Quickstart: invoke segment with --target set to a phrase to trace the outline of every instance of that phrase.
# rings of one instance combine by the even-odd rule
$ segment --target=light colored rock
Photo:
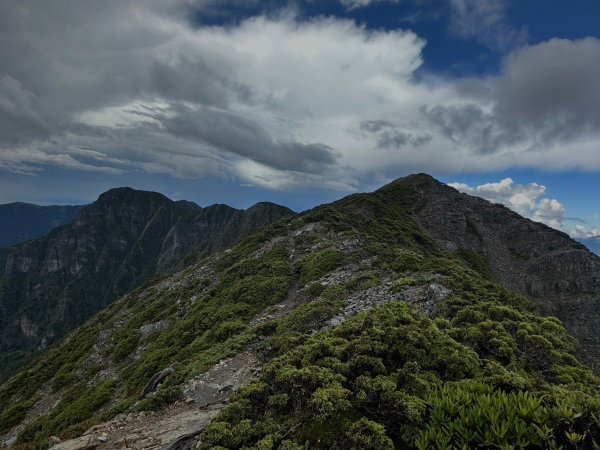
[[[51,447],[55,445],[59,444],[62,442],[61,439],[56,436],[51,436],[49,439],[49,447]]]
[[[144,325],[138,329],[138,333],[142,339],[143,339],[154,333],[162,331],[169,327],[169,321],[165,320],[161,320],[161,321],[149,324]]]
[[[96,448],[100,443],[97,438],[93,435],[86,435],[75,439],[62,442],[57,444],[49,448],[52,450],[87,450]]]

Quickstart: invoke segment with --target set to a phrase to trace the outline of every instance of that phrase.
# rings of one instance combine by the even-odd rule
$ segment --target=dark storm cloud
[[[257,123],[229,111],[231,103],[252,105],[254,93],[251,87],[235,76],[230,55],[220,55],[224,51],[196,41],[192,33],[183,28],[179,17],[184,17],[189,3],[130,0],[118,4],[105,0],[91,3],[66,0],[52,4],[26,0],[22,2],[1,2],[0,7],[0,34],[3,43],[0,49],[0,148],[9,149],[34,145],[44,148],[35,152],[26,148],[11,153],[11,162],[3,168],[36,166],[47,160],[58,161],[56,153],[70,150],[59,150],[52,142],[74,135],[77,144],[99,147],[107,154],[144,161],[147,156],[156,157],[156,152],[140,148],[143,142],[167,146],[164,150],[177,156],[179,147],[195,158],[205,158],[209,147],[253,160],[277,169],[320,173],[335,162],[338,155],[326,145],[275,139]],[[139,119],[116,128],[83,123],[81,117],[91,111],[97,121],[116,114],[102,109],[131,105],[122,110]],[[199,172],[195,167],[191,172],[187,160],[177,165],[183,176]],[[168,171],[164,161],[147,161],[145,167]],[[40,150],[54,156],[48,159],[37,157]],[[73,153],[68,161],[82,159],[82,155]],[[110,165],[117,159],[107,157],[101,161]],[[17,166],[13,161],[20,155],[25,161]],[[215,8],[212,1],[204,1],[213,12]],[[179,137],[192,142],[175,143]]]
[[[194,141],[206,142],[211,145],[277,169],[317,173],[324,171],[326,167],[335,163],[338,156],[330,147],[319,144],[308,144],[296,142],[289,142],[275,140],[262,128],[254,122],[244,117],[232,113],[206,108],[190,108],[179,106],[176,113],[172,118],[164,118],[163,123],[166,129],[174,135],[183,136]]]
[[[36,108],[36,99],[33,93],[26,91],[23,87],[20,82],[6,75],[0,75],[0,143],[3,142],[8,145],[19,145],[33,139],[45,139],[49,137],[51,133],[51,127],[46,119]]]
[[[545,139],[564,139],[596,129],[600,124],[600,41],[592,38],[575,41],[554,39],[538,46],[526,47],[514,53],[507,58],[503,76],[496,82],[495,91],[496,105],[493,112],[501,125],[510,128],[526,127],[535,132]]]
[[[600,129],[600,61],[600,40],[589,38],[578,41],[572,41],[556,39],[534,46],[526,47],[509,55],[505,61],[502,75],[493,78],[464,80],[456,85],[457,92],[464,98],[463,104],[423,106],[421,110],[425,119],[440,132],[457,144],[466,145],[478,153],[492,153],[506,146],[521,143],[532,149],[597,134]]]
[[[432,125],[444,136],[456,144],[467,147],[477,154],[487,154],[492,153],[502,146],[511,144],[517,141],[517,135],[504,130],[497,124],[494,116],[486,112],[476,103],[461,105],[438,105],[431,107],[424,106],[421,110],[424,117]]]
[[[403,130],[397,125],[390,121],[378,119],[380,120],[372,120],[364,121],[359,124],[360,133],[373,135],[376,138],[378,147],[384,149],[397,149],[409,145],[414,147],[418,147],[430,141],[433,137],[428,134],[416,134],[409,131]]]

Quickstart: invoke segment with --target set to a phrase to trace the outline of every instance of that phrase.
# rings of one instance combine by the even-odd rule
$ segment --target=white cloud
[[[450,10],[450,31],[460,37],[467,39],[473,38],[485,45],[498,50],[506,50],[525,43],[528,38],[528,32],[523,28],[515,28],[509,21],[507,17],[509,6],[509,0],[449,0]]]
[[[389,3],[397,3],[402,0],[340,0],[340,3],[349,10],[366,7],[374,3],[386,2]]]
[[[556,229],[564,230],[565,212],[565,207],[557,199],[542,198],[546,191],[546,187],[535,182],[528,184],[520,184],[516,183],[510,178],[505,178],[499,182],[483,184],[475,187],[472,187],[464,183],[450,183],[449,185],[464,193],[478,196],[493,202],[503,204],[522,215],[533,220],[544,223]]]
[[[73,0],[44,1],[0,2],[0,163],[0,170],[38,174],[46,167],[61,165],[77,170],[164,173],[179,177],[194,178],[215,175],[276,189],[316,186],[347,190],[359,188],[364,180],[388,179],[412,172],[456,173],[523,167],[600,170],[600,90],[600,41],[593,39],[578,41],[554,40],[511,53],[499,75],[484,78],[455,80],[432,76],[418,82],[414,75],[422,64],[424,41],[411,31],[372,31],[345,19],[321,18],[305,22],[290,13],[269,17],[256,17],[231,26],[198,26],[188,23],[191,4],[200,15],[208,1],[128,0],[124,2],[97,0],[92,6]],[[527,193],[514,196],[513,207],[527,211],[532,207]]]
[[[565,208],[560,202],[555,199],[548,199],[546,198],[541,200],[533,217],[534,220],[546,223],[551,226],[558,229],[563,228],[563,223],[565,216]]]
[[[576,225],[572,234],[574,237],[581,238],[600,238],[600,228],[590,228],[583,225]]]
[[[481,197],[493,202],[504,204],[519,213],[527,217],[532,217],[536,215],[543,201],[539,201],[546,191],[546,187],[536,183],[532,183],[524,185],[515,183],[511,178],[505,178],[498,182],[487,183],[474,187],[469,186],[464,183],[450,183],[449,185],[462,192]]]

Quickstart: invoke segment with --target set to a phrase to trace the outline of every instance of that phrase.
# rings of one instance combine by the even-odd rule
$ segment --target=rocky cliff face
[[[445,248],[460,255],[474,266],[480,263],[490,268],[493,278],[512,290],[526,295],[536,302],[544,314],[556,316],[563,321],[568,331],[580,341],[582,357],[595,366],[600,365],[600,337],[591,324],[600,321],[600,258],[564,233],[525,218],[503,206],[461,193],[427,175],[420,174],[396,181],[382,188],[381,192],[393,193],[412,200],[412,214],[423,229]]]
[[[6,248],[28,240],[43,236],[54,228],[71,222],[83,206],[42,206],[24,203],[9,203],[11,204],[0,205],[0,248]]]
[[[121,295],[159,275],[175,271],[179,267],[232,244],[250,232],[290,214],[291,210],[274,204],[260,203],[245,211],[235,209],[225,205],[215,205],[203,208],[189,202],[175,202],[160,194],[120,188],[103,193],[96,202],[82,209],[72,223],[55,230],[45,237],[5,250],[0,254],[2,274],[0,282],[0,351],[7,366],[19,359],[15,351],[27,351],[43,348],[75,327]]]

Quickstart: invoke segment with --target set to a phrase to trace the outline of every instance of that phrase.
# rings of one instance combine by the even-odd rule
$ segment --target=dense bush
[[[340,252],[334,249],[330,249],[312,253],[305,257],[300,263],[300,267],[302,275],[302,280],[305,282],[309,282],[317,279],[328,273],[339,266],[344,261],[344,255]]]
[[[457,448],[547,448],[551,449],[566,448],[592,448],[600,432],[600,423],[592,413],[598,410],[599,404],[595,401],[593,405],[571,405],[563,398],[554,400],[544,399],[531,393],[519,391],[508,393],[494,389],[491,385],[473,383],[446,386],[427,397],[429,406],[428,423],[416,440],[416,445],[419,450]]]
[[[278,448],[283,447],[384,449],[391,448],[473,448],[480,445],[486,448],[578,448],[576,442],[589,444],[598,439],[599,429],[593,415],[600,411],[596,388],[598,380],[572,356],[573,343],[556,320],[537,317],[508,306],[482,302],[477,309],[466,309],[452,320],[442,319],[432,320],[411,310],[406,304],[396,303],[360,315],[333,329],[303,339],[297,336],[296,345],[285,347],[282,355],[265,366],[260,380],[241,390],[232,403],[202,435],[202,449],[217,446],[228,448]],[[533,354],[528,339],[522,339],[519,328],[549,341],[537,350],[550,357],[549,366],[536,364],[541,356]],[[499,332],[498,346],[494,347],[487,334],[474,332],[472,328],[491,323],[499,327],[508,319],[504,335]],[[577,380],[559,378],[564,372],[577,376]],[[569,381],[570,395],[560,386]]]

